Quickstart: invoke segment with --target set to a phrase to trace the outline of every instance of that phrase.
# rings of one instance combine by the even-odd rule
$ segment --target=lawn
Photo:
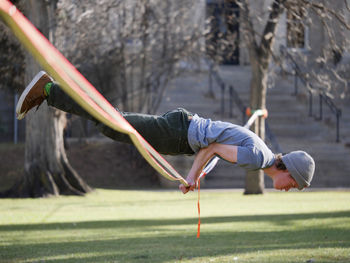
[[[235,191],[201,191],[201,214],[202,222],[200,239],[196,238],[197,224],[196,193],[184,195],[176,191],[132,191],[98,190],[84,197],[66,197],[39,199],[0,199],[0,262],[156,262],[254,262],[258,263],[305,262],[350,262],[350,192],[294,192],[284,193],[270,192],[260,196],[245,196]]]

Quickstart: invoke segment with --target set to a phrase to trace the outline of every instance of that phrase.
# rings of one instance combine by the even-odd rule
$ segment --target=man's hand
[[[237,160],[237,151],[238,147],[237,146],[221,144],[217,143],[211,143],[208,147],[200,149],[196,156],[188,175],[186,179],[190,187],[185,187],[184,185],[180,185],[179,188],[185,195],[189,191],[193,191],[197,186],[196,182],[203,168],[210,159],[216,155],[220,156],[224,159],[230,162],[235,163]]]
[[[192,181],[190,182],[188,181],[189,186],[187,187],[183,185],[184,184],[179,185],[179,189],[184,193],[182,194],[185,194],[190,191],[194,191],[195,188],[196,190],[196,183]]]

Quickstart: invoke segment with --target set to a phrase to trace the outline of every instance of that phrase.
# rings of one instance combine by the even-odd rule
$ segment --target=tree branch
[[[347,1],[348,0],[344,0],[345,5],[348,12],[350,12],[350,7]]]
[[[319,10],[330,14],[335,18],[348,30],[350,30],[350,26],[346,21],[344,16],[343,16],[338,12],[332,9],[326,7],[324,4],[320,3],[316,3],[312,1],[306,0],[301,0],[302,3],[310,7],[316,11],[316,9],[320,9]],[[350,11],[349,6],[346,0],[344,0],[347,10]]]
[[[237,1],[237,3],[240,8],[240,10],[242,14],[242,23],[243,35],[249,47],[249,51],[251,56],[257,57],[258,46],[256,42],[255,33],[254,27],[252,23],[252,19],[250,19],[250,12],[248,4],[246,0],[241,0]]]
[[[283,12],[285,8],[284,5],[286,1],[287,0],[276,0],[272,2],[271,11],[269,15],[268,21],[263,32],[263,36],[260,44],[259,51],[259,55],[262,57],[267,58],[266,61],[268,61],[268,59],[271,55],[272,51],[271,52],[273,42],[275,38],[275,32],[279,19],[280,16]]]

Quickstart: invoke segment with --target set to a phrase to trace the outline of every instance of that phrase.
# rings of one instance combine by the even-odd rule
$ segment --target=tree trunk
[[[268,74],[268,69],[271,58],[271,51],[275,38],[276,27],[280,16],[283,13],[285,0],[274,0],[271,5],[269,16],[261,38],[260,45],[257,44],[256,39],[256,33],[253,26],[252,20],[250,17],[249,6],[247,0],[240,0],[239,2],[242,15],[243,34],[248,48],[252,71],[252,77],[250,87],[251,92],[250,103],[251,110],[262,109],[266,109],[266,103],[267,82]],[[246,173],[246,179],[245,194],[262,194],[264,191],[264,174],[262,170],[259,170]],[[257,121],[253,124],[251,129],[265,141],[265,118],[259,117]]]
[[[253,64],[251,65],[252,69],[252,73],[250,101],[250,105],[251,109],[266,109],[266,102],[267,80],[266,82],[267,74],[267,69],[263,69],[257,59],[252,59]],[[260,194],[264,193],[264,173],[261,169],[256,171],[250,171],[246,173],[245,184],[245,190],[244,194]],[[251,130],[257,134],[262,140],[265,140],[265,119],[262,117],[258,117],[257,119],[251,127]]]
[[[37,111],[33,110],[27,114],[26,119],[25,165],[23,179],[6,192],[2,193],[2,196],[21,197],[38,197],[65,194],[82,195],[87,192],[91,191],[91,188],[82,180],[69,163],[64,148],[63,133],[66,123],[66,115],[62,112],[47,106],[45,101]],[[38,29],[47,37],[49,34],[52,42],[53,33],[48,31],[53,29],[51,15],[54,11],[52,7],[55,6],[55,2],[49,2],[32,0],[25,3],[27,16]],[[26,82],[29,83],[30,81],[40,69],[37,63],[27,53],[26,60]]]

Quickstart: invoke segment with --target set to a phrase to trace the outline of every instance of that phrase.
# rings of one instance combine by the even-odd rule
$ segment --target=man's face
[[[282,171],[274,177],[273,181],[274,187],[275,189],[279,190],[283,190],[287,191],[292,188],[298,188],[298,184],[297,183],[287,170],[286,171]]]

